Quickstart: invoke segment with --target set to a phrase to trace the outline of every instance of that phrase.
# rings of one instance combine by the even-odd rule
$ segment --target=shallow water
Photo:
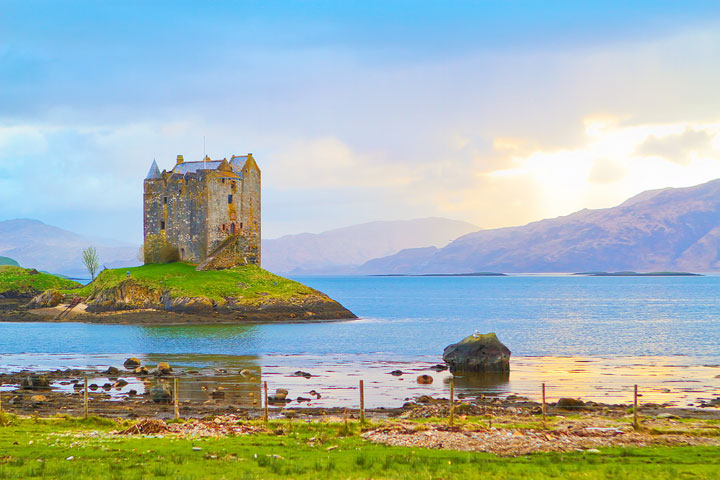
[[[326,393],[315,405],[351,405],[357,402],[357,379],[365,379],[368,406],[398,406],[407,398],[426,393],[447,395],[446,374],[424,370],[441,360],[442,348],[476,331],[494,331],[513,352],[510,379],[475,383],[456,378],[458,393],[519,394],[538,398],[541,382],[548,383],[548,397],[573,395],[605,402],[630,402],[632,384],[639,383],[645,401],[670,401],[683,406],[720,393],[720,369],[711,365],[720,364],[720,276],[691,277],[625,277],[513,276],[509,277],[303,277],[297,279],[334,297],[362,318],[354,321],[331,323],[253,325],[145,326],[70,324],[0,324],[0,370],[69,368],[120,365],[127,356],[144,356],[149,363],[158,359],[192,368],[256,368],[271,385],[288,387],[292,396],[305,395],[312,388]],[[416,385],[415,377],[421,373],[431,373],[436,380],[429,386]],[[310,379],[288,376],[297,369],[318,375]],[[412,373],[396,378],[387,373],[398,368]]]

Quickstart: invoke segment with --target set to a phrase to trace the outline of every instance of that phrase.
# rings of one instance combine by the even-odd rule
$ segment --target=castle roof
[[[157,179],[161,177],[161,173],[155,160],[153,160],[153,162],[146,177],[146,179]]]
[[[172,171],[173,174],[178,174],[183,175],[189,173],[195,173],[199,170],[216,170],[221,163],[221,161],[212,160],[208,161],[193,161],[180,163],[175,166]]]

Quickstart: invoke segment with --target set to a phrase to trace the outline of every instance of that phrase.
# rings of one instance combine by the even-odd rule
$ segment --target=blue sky
[[[263,224],[265,237],[332,228],[370,220],[443,216],[471,221],[482,227],[514,225],[583,208],[609,207],[644,189],[694,184],[720,177],[720,95],[716,94],[720,78],[720,5],[716,2],[427,2],[417,1],[377,2],[112,2],[0,1],[0,219],[31,217],[83,233],[141,242],[141,181],[154,157],[161,168],[172,168],[176,154],[200,160],[205,136],[208,154],[215,159],[252,151],[263,171]]]

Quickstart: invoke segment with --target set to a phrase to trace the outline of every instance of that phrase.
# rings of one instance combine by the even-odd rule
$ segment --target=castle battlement
[[[185,161],[182,155],[177,155],[176,164],[171,171],[161,171],[154,160],[144,181],[144,234],[146,246],[150,238],[162,238],[169,244],[177,248],[182,261],[201,264],[198,268],[228,268],[236,265],[251,264],[261,265],[261,173],[251,153],[243,156],[233,156],[229,159],[214,160],[207,157],[200,161]]]

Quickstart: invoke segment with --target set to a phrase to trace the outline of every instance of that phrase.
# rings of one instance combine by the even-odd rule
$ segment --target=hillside
[[[358,269],[363,273],[451,273],[481,271],[512,272],[569,272],[592,271],[674,271],[715,272],[720,270],[720,179],[700,185],[686,188],[670,188],[644,192],[613,208],[580,211],[567,216],[534,222],[524,226],[484,230],[468,234],[437,250],[422,249],[402,251],[395,255],[368,262]]]
[[[393,254],[407,248],[442,246],[462,235],[475,231],[479,228],[469,223],[441,218],[425,218],[405,221],[380,221],[367,223],[331,230],[317,234],[306,233],[286,236],[276,239],[263,240],[263,267],[277,273],[343,273],[372,259]]]
[[[11,298],[29,298],[48,289],[71,289],[81,287],[79,283],[53,275],[42,273],[32,269],[27,269],[15,266],[7,265],[0,265],[0,297]]]
[[[89,246],[95,246],[99,254],[101,265],[109,268],[139,265],[137,254],[139,246],[107,239],[83,236],[36,220],[25,219],[0,221],[0,255],[10,257],[26,267],[70,276],[89,277],[81,261],[81,251]]]

